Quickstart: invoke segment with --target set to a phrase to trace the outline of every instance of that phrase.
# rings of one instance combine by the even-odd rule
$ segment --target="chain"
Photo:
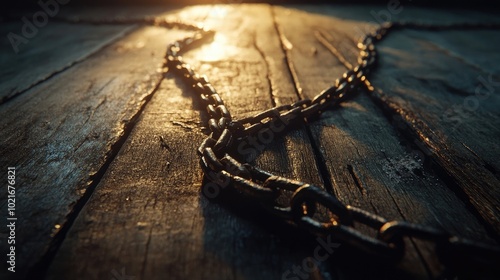
[[[253,116],[237,120],[232,117],[223,100],[205,75],[200,75],[182,58],[181,54],[204,42],[211,40],[215,32],[200,26],[156,18],[124,19],[97,21],[90,22],[97,24],[143,24],[194,31],[194,35],[185,38],[168,45],[163,66],[184,79],[205,106],[209,117],[208,124],[210,135],[202,142],[197,151],[202,169],[209,182],[202,187],[202,192],[209,198],[213,198],[223,191],[231,190],[257,206],[262,207],[279,219],[320,236],[329,235],[335,239],[383,259],[396,260],[402,258],[405,252],[403,238],[416,238],[436,243],[436,252],[444,264],[471,263],[489,266],[499,265],[500,261],[500,247],[458,237],[440,229],[402,221],[390,221],[380,216],[359,208],[344,204],[332,194],[317,186],[277,176],[242,162],[233,148],[250,136],[271,131],[278,126],[282,131],[300,122],[310,122],[330,107],[337,105],[349,98],[354,91],[364,89],[370,91],[375,90],[366,77],[377,64],[377,55],[375,44],[382,40],[390,31],[404,28],[435,31],[457,28],[464,29],[495,29],[500,28],[499,24],[471,24],[435,25],[398,22],[382,24],[376,31],[365,36],[357,45],[359,52],[357,65],[343,74],[330,88],[326,89],[311,99],[305,99],[297,102],[268,109]],[[355,223],[366,225],[377,232],[376,236],[366,235],[355,228]],[[326,220],[317,213],[317,208],[323,208],[330,214]],[[63,19],[74,23],[87,22],[76,19]]]
[[[330,235],[337,240],[344,242],[370,254],[392,260],[400,259],[405,253],[403,237],[408,237],[431,241],[437,245],[436,249],[443,263],[470,261],[480,264],[500,264],[500,248],[455,236],[443,230],[427,226],[401,221],[389,221],[380,216],[350,205],[345,205],[334,196],[318,186],[292,180],[271,174],[238,160],[234,147],[250,136],[268,132],[274,127],[288,128],[299,121],[309,121],[318,116],[329,107],[339,104],[349,97],[351,92],[362,88],[374,90],[366,77],[376,64],[377,54],[375,44],[383,39],[389,32],[399,28],[407,28],[429,30],[442,30],[454,28],[470,29],[479,28],[495,28],[499,26],[485,24],[431,25],[408,23],[387,23],[380,26],[374,33],[367,35],[357,45],[359,52],[357,66],[349,70],[336,80],[334,85],[320,93],[312,99],[304,99],[292,104],[272,108],[247,118],[234,120],[224,102],[206,76],[197,74],[182,58],[179,54],[192,43],[214,35],[211,31],[199,30],[195,36],[175,42],[168,47],[165,66],[177,73],[190,85],[206,106],[209,118],[208,125],[211,133],[202,143],[197,151],[204,174],[209,181],[202,190],[207,197],[213,198],[226,189],[231,189],[246,199],[264,208],[278,218],[318,235]],[[366,225],[378,232],[375,237],[363,234],[354,227],[354,222]],[[329,219],[320,219],[316,213],[318,206],[330,212]],[[292,194],[283,206],[284,192]]]

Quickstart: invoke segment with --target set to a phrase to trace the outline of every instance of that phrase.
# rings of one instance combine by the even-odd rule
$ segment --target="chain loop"
[[[430,240],[438,243],[451,237],[449,233],[430,227],[414,224],[402,221],[392,221],[384,224],[380,229],[378,234],[378,238],[387,242],[393,242],[401,239],[404,237],[415,237],[421,239]]]
[[[334,197],[319,187],[307,184],[305,184],[295,191],[291,200],[291,207],[292,213],[296,219],[300,219],[309,212],[307,206],[315,203],[328,209],[336,218],[331,218],[332,220],[328,223],[319,223],[323,226],[327,227],[327,224],[335,224],[352,225],[352,218],[346,206]]]
[[[434,241],[437,246],[437,252],[444,263],[459,262],[464,260],[492,265],[500,264],[500,247],[459,238],[436,228],[399,221],[388,221],[382,217],[353,206],[345,205],[334,196],[319,187],[273,175],[249,164],[238,161],[237,156],[231,155],[233,144],[278,125],[284,129],[289,128],[298,120],[308,120],[318,116],[328,107],[339,103],[351,96],[358,89],[364,87],[369,90],[373,89],[366,77],[377,62],[377,54],[375,44],[380,41],[392,30],[406,28],[425,30],[444,30],[452,28],[499,28],[499,25],[487,24],[430,25],[400,22],[382,24],[376,31],[365,36],[357,45],[359,52],[356,66],[343,74],[332,86],[311,99],[306,99],[269,109],[250,117],[234,120],[220,95],[205,75],[199,75],[189,64],[185,63],[181,55],[196,45],[214,39],[215,32],[200,26],[157,18],[97,21],[94,23],[131,24],[141,23],[169,28],[177,28],[195,32],[192,36],[174,42],[168,46],[165,54],[164,67],[174,72],[188,84],[206,108],[209,118],[207,125],[211,132],[203,141],[197,151],[203,173],[210,183],[206,185],[209,196],[215,196],[226,187],[233,189],[243,196],[268,210],[275,216],[319,235],[330,235],[336,240],[344,242],[375,256],[396,260],[404,255],[404,238],[411,237]],[[376,238],[362,233],[355,228],[355,221],[376,230],[378,234]],[[332,217],[329,221],[321,221],[314,217],[319,206],[326,208]],[[279,205],[282,200],[288,201],[288,205]],[[292,193],[291,197],[285,194]]]

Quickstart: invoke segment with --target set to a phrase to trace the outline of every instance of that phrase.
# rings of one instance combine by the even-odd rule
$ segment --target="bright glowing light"
[[[231,43],[225,35],[220,34],[216,34],[212,43],[201,48],[199,52],[197,52],[196,56],[198,60],[203,61],[219,61],[226,60],[229,58],[237,56],[241,52],[240,49],[235,46],[231,45]]]
[[[215,7],[211,8],[210,15],[212,17],[223,17],[227,15],[228,11],[228,7],[226,6],[213,6]]]

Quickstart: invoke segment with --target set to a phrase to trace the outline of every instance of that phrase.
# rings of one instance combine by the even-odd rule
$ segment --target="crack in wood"
[[[281,28],[278,24],[274,6],[271,6],[271,15],[274,26],[277,34],[280,39],[283,53],[285,57],[285,63],[289,71],[290,76],[292,79],[297,96],[301,100],[305,99],[303,95],[302,89],[300,85],[300,82],[293,63],[291,59],[291,44],[285,36]],[[331,175],[326,165],[326,161],[322,152],[321,151],[319,144],[317,144],[313,136],[311,129],[308,125],[305,125],[304,128],[313,152],[316,165],[320,174],[321,179],[325,188],[330,194],[335,195],[335,191],[334,187],[332,183]]]
[[[145,95],[142,101],[143,101],[136,113],[131,117],[129,121],[123,123],[123,127],[120,134],[105,154],[106,155],[102,165],[95,173],[89,176],[89,180],[82,196],[74,204],[70,213],[67,215],[66,220],[61,226],[61,227],[51,240],[47,249],[41,258],[36,262],[28,273],[27,279],[39,279],[45,275],[70,229],[80,213],[90,199],[96,188],[102,179],[124,144],[130,135],[145,108],[159,88],[164,79],[163,75],[159,77],[150,93]]]
[[[154,225],[150,225],[150,227],[147,240],[145,246],[144,259],[142,263],[141,274],[141,278],[144,279],[145,279],[144,274],[145,276],[145,271],[148,258],[149,250],[153,228]]]
[[[392,100],[379,89],[374,89],[369,96],[374,102],[392,126],[399,132],[397,135],[404,138],[417,145],[417,148],[421,150],[425,155],[432,159],[435,164],[430,167],[460,199],[464,202],[466,206],[496,240],[500,238],[497,232],[492,225],[486,219],[483,212],[475,206],[466,190],[462,189],[454,176],[449,173],[454,171],[448,170],[447,166],[441,158],[443,155],[437,154],[436,151],[452,152],[446,144],[439,141],[442,137],[437,135],[419,118],[412,112],[405,109]],[[326,36],[321,36],[317,39],[329,50],[331,54],[342,62],[346,60],[344,56],[332,45],[326,40]],[[488,169],[488,164],[481,160],[485,169],[491,172],[497,179],[498,176],[491,167]],[[349,64],[343,63],[345,67],[349,69]]]
[[[360,178],[355,171],[353,165],[349,164],[347,165],[347,169],[353,180],[356,186],[362,195],[365,196],[367,195],[367,191],[363,186],[363,184]]]
[[[342,55],[340,51],[328,41],[324,32],[322,31],[315,31],[314,34],[318,41],[333,55],[348,69],[352,69],[353,65],[346,59],[344,55]]]
[[[88,108],[91,109],[92,109],[92,110],[89,115],[86,119],[82,125],[77,131],[77,132],[81,130],[92,118],[97,110],[107,101],[107,96],[104,96],[101,100],[93,109],[90,107]],[[96,91],[92,94],[96,96],[99,94],[110,84],[117,78],[115,77],[114,77],[107,82],[101,87]],[[87,92],[89,92],[93,85],[93,83],[91,83]]]
[[[303,95],[303,90],[300,84],[295,66],[290,58],[290,51],[293,47],[293,46],[284,34],[282,29],[279,25],[276,19],[276,15],[274,9],[274,5],[271,10],[272,17],[275,29],[281,44],[282,50],[284,54],[285,58],[285,62],[287,66],[289,73],[292,78],[296,92],[297,96],[301,100],[305,99]]]
[[[266,76],[268,87],[268,89],[270,96],[271,101],[274,108],[279,102],[272,83],[270,65],[268,60],[264,52],[259,46],[257,42],[257,36],[255,32],[253,34],[253,44],[255,48],[258,52],[263,60],[264,60],[266,67]]]
[[[370,96],[376,105],[381,109],[383,113],[396,130],[399,131],[401,136],[416,144],[417,148],[421,150],[424,154],[432,160],[430,167],[446,185],[450,190],[454,192],[461,201],[465,204],[467,209],[476,217],[485,228],[491,236],[497,240],[500,240],[499,234],[491,220],[486,218],[490,215],[477,208],[478,202],[474,202],[472,197],[468,193],[470,190],[465,189],[454,175],[456,171],[454,166],[449,162],[449,158],[457,157],[456,152],[452,151],[445,143],[439,141],[440,137],[435,136],[430,140],[430,136],[435,134],[428,126],[419,119],[416,119],[411,112],[409,112],[392,101],[379,90],[374,90]],[[393,119],[400,119],[403,123],[396,125]]]
[[[163,136],[159,136],[159,139],[161,148],[163,148],[169,151],[171,151],[171,149],[167,142],[166,141]]]
[[[198,125],[200,125],[193,121],[189,122],[177,121],[172,121],[171,123],[176,126],[182,127],[183,128],[187,130],[192,130],[198,128],[196,127],[188,124],[190,123],[194,123]]]
[[[461,142],[462,146],[463,146],[479,160],[483,163],[483,166],[500,180],[498,169],[497,171],[496,168],[483,159],[473,150],[467,145],[465,143]]]
[[[61,68],[50,73],[23,89],[5,96],[0,99],[0,106],[27,92],[39,85],[51,79],[73,67],[83,62],[92,56],[102,51],[120,39],[130,34],[138,29],[139,25],[132,25],[116,35],[112,39],[101,45],[95,50],[82,57],[71,62]]]

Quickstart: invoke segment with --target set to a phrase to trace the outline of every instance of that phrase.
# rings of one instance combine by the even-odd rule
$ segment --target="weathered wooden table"
[[[7,271],[10,229],[2,225],[2,279],[282,279],[431,279],[450,276],[437,259],[432,243],[411,239],[406,240],[407,253],[401,262],[386,266],[341,245],[313,268],[306,267],[319,244],[314,238],[268,221],[251,210],[246,214],[209,201],[199,192],[203,181],[196,150],[206,133],[204,114],[195,105],[191,90],[173,74],[159,71],[167,44],[190,33],[185,31],[135,25],[71,24],[52,19],[19,45],[17,54],[6,36],[10,31],[22,36],[23,20],[3,20],[0,50],[0,158],[4,183],[0,196],[2,216],[8,215],[7,167],[15,167],[15,273]],[[500,232],[500,98],[498,94],[500,83],[500,30],[463,30],[437,31],[397,30],[379,45],[380,65],[369,78],[376,90],[370,95],[362,91],[339,107],[325,112],[319,120],[299,127],[267,144],[254,163],[261,168],[291,178],[328,187],[344,202],[394,219],[439,227],[459,236],[495,244]],[[396,12],[388,7],[234,5],[178,7],[127,7],[80,9],[63,7],[57,17],[87,20],[157,16],[204,24],[218,32],[212,42],[188,52],[184,58],[212,80],[235,118],[243,118],[270,107],[312,97],[333,83],[357,58],[356,42],[382,20],[402,20],[434,23],[499,22],[494,14],[467,11],[419,9],[401,6]]]

